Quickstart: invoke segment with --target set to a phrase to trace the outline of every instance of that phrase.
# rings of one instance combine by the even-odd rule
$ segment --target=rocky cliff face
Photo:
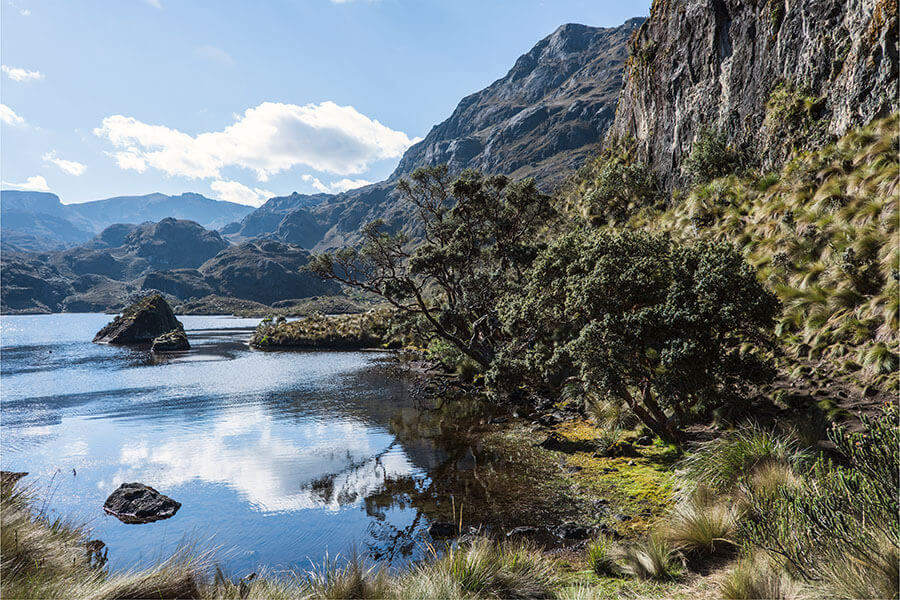
[[[379,217],[396,229],[408,228],[409,210],[392,195],[398,179],[418,167],[448,163],[455,172],[470,168],[517,177],[533,176],[544,189],[551,189],[571,175],[586,158],[593,155],[613,119],[628,49],[628,40],[644,20],[636,17],[616,28],[600,28],[574,24],[563,25],[519,58],[505,77],[461,101],[451,116],[405,153],[394,173],[385,181],[333,196],[294,196],[271,200],[240,223],[223,230],[233,241],[272,234],[279,239],[317,250],[331,249],[359,242],[359,227]]]
[[[486,88],[463,99],[449,118],[433,128],[426,138],[409,149],[400,162],[395,174],[405,174],[420,166],[448,163],[454,170],[473,168],[486,172],[510,174],[517,177],[534,176],[540,181],[553,186],[579,165],[594,144],[599,142],[612,121],[627,54],[627,40],[644,20],[637,17],[616,28],[599,28],[576,24],[563,25],[518,59],[507,75]]]
[[[722,132],[764,166],[773,166],[790,152],[791,138],[805,138],[814,145],[897,109],[898,37],[898,0],[655,0],[649,17],[634,38],[615,119],[609,134],[609,142],[634,137],[639,155],[668,186],[680,182],[680,167],[702,125]]]

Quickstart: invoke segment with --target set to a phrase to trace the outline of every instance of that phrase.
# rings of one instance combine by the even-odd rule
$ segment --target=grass
[[[616,560],[623,574],[642,579],[667,580],[674,580],[682,575],[684,565],[681,554],[664,536],[654,533],[644,539],[624,547],[616,555]]]
[[[390,324],[390,315],[387,311],[373,310],[362,314],[334,315],[315,314],[292,321],[288,321],[282,317],[264,319],[257,328],[250,341],[251,346],[258,349],[298,348],[305,349],[351,349],[384,347],[390,344],[389,328]]]
[[[737,523],[739,516],[738,509],[733,505],[722,503],[709,504],[698,500],[694,500],[680,504],[666,519],[662,531],[668,540],[679,550],[691,557],[707,557],[733,550],[736,546]]]
[[[806,597],[802,584],[793,579],[781,569],[773,565],[764,553],[758,552],[738,560],[732,569],[721,584],[719,596],[725,600],[802,600]]]
[[[615,576],[621,573],[614,556],[616,549],[615,543],[609,537],[601,536],[589,543],[586,549],[587,564],[595,574],[601,577],[610,576]]]

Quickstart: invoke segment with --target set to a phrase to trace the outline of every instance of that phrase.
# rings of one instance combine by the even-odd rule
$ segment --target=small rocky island
[[[96,343],[123,345],[136,344],[152,344],[151,349],[154,352],[184,351],[190,348],[182,323],[175,316],[170,306],[160,294],[154,294],[143,298],[125,308],[122,313],[97,333],[93,340]]]
[[[148,523],[173,517],[180,508],[181,504],[151,487],[137,482],[124,483],[109,496],[103,506],[105,512],[128,524]]]

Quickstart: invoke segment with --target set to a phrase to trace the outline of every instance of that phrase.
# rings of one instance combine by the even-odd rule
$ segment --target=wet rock
[[[190,345],[184,331],[180,329],[174,329],[154,339],[151,346],[151,352],[168,352],[185,351],[190,349]]]
[[[506,533],[507,540],[514,541],[528,541],[547,548],[553,547],[559,545],[559,539],[549,528],[542,526],[521,526],[512,529]]]
[[[183,326],[176,318],[170,306],[161,295],[156,294],[144,298],[125,308],[122,313],[97,333],[93,341],[97,343],[120,344],[129,344],[150,343],[156,338],[173,330],[183,330]]]
[[[652,444],[652,438],[649,436],[644,435],[638,438],[635,443],[640,446],[648,446]]]
[[[568,522],[559,526],[556,530],[556,535],[566,541],[579,541],[588,539],[593,537],[595,532],[595,528],[588,526],[572,522]]]
[[[123,522],[132,524],[147,523],[172,517],[182,507],[180,503],[160,493],[153,488],[137,482],[124,483],[108,497],[103,506],[105,512],[116,517]]]
[[[450,522],[442,522],[438,521],[431,524],[428,531],[430,536],[434,539],[443,539],[456,537],[459,533],[459,528],[457,524]]]
[[[507,422],[509,420],[505,417],[496,417],[498,418],[494,418],[489,421],[490,424],[502,424]]]

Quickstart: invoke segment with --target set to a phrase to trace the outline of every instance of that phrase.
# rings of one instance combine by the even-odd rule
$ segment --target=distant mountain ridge
[[[211,199],[196,193],[186,193],[175,196],[158,193],[136,196],[121,196],[78,204],[63,204],[57,195],[51,193],[13,190],[3,190],[0,194],[0,223],[4,247],[8,250],[44,251],[61,249],[85,242],[109,226],[118,223],[158,222],[167,217],[194,221],[209,229],[218,229],[243,217],[253,211],[253,207]]]
[[[388,180],[336,195],[292,196],[294,202],[307,202],[289,209],[290,201],[282,200],[277,207],[268,203],[246,217],[239,225],[226,228],[223,232],[239,240],[268,235],[318,251],[357,243],[361,226],[379,217],[396,229],[403,229],[409,222],[409,209],[394,199],[393,192],[398,179],[419,167],[447,163],[455,172],[470,168],[517,177],[534,177],[543,188],[550,189],[563,182],[583,161],[595,153],[615,115],[616,103],[628,54],[628,40],[645,19],[632,18],[619,27],[602,28],[576,24],[564,24],[519,58],[507,74],[486,88],[463,98],[449,118],[432,128],[424,139],[409,148]]]

